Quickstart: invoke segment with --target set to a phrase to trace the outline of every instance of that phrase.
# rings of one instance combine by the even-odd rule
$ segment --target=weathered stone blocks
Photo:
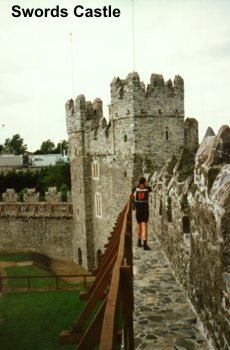
[[[154,174],[152,182],[154,187],[153,195],[155,203],[151,207],[150,223],[155,233],[160,239],[167,253],[178,276],[185,287],[191,300],[208,331],[214,340],[218,349],[226,349],[230,346],[229,337],[229,300],[230,238],[230,179],[229,146],[230,127],[222,126],[216,137],[210,130],[206,135],[194,157],[184,150],[172,170],[167,164],[158,174]],[[175,164],[175,160],[170,164]]]

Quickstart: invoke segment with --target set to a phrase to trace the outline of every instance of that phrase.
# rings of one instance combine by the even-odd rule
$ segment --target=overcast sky
[[[132,0],[83,0],[79,1],[67,0],[0,0],[0,49],[0,144],[18,132],[31,152],[39,148],[44,140],[51,139],[55,144],[62,139],[67,139],[64,105],[68,99],[83,93],[88,101],[99,97],[103,100],[105,116],[108,116],[108,106],[110,102],[110,83],[115,75],[124,78],[135,69],[146,85],[149,81],[151,73],[163,74],[165,80],[172,79],[179,73],[185,81],[185,117],[196,117],[199,123],[200,141],[209,125],[217,133],[222,124],[229,124],[230,112],[230,0],[134,0],[135,28],[135,68],[133,59],[132,10]],[[15,4],[23,8],[67,8],[68,17],[38,17],[27,18],[22,15],[17,18],[12,16],[12,8]],[[76,5],[93,8],[111,5],[121,11],[120,18],[78,18],[74,16],[73,10]],[[70,39],[72,32],[72,44]]]

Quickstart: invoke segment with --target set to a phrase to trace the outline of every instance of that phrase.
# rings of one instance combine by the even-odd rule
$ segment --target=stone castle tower
[[[97,265],[97,260],[107,241],[107,237],[119,211],[123,208],[128,199],[131,188],[142,174],[149,174],[160,169],[173,154],[177,157],[184,148],[193,153],[198,149],[198,125],[195,119],[184,119],[184,81],[178,74],[173,81],[169,80],[165,82],[162,75],[153,74],[147,87],[141,82],[138,74],[134,72],[128,75],[126,79],[114,78],[111,84],[111,103],[109,107],[109,121],[103,117],[102,102],[99,98],[92,102],[86,101],[83,95],[78,96],[75,101],[69,100],[66,104],[66,111],[67,129],[69,138],[72,182],[72,196],[75,227],[73,242],[74,255],[75,261],[90,269]]]

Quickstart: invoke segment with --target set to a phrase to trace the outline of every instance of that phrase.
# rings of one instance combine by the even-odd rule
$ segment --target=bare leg
[[[142,224],[141,223],[137,223],[137,238],[140,239],[141,239],[142,235]]]
[[[148,223],[147,222],[143,222],[142,225],[143,238],[146,242],[148,239]]]
[[[137,235],[138,241],[137,246],[140,247],[142,246],[141,240],[142,234],[142,227],[141,223],[137,223]]]
[[[147,222],[143,222],[142,225],[143,235],[144,243],[143,247],[144,245],[144,250],[150,250],[150,249],[147,244],[148,236],[148,224]]]

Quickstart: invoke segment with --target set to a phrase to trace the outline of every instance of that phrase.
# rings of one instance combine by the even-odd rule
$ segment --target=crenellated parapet
[[[23,195],[23,201],[26,203],[32,204],[40,202],[39,201],[40,194],[36,191],[36,189],[34,188],[31,188],[27,189]]]
[[[120,152],[127,154],[134,154],[138,148],[138,153],[142,150],[159,149],[156,163],[161,164],[168,158],[171,153],[178,154],[184,145],[186,136],[186,147],[197,149],[198,143],[198,125],[194,122],[187,121],[184,125],[184,80],[177,74],[173,80],[165,81],[162,75],[158,74],[151,74],[150,82],[147,86],[141,81],[137,72],[132,72],[127,75],[126,79],[122,79],[115,77],[110,84],[111,94],[111,103],[109,106],[109,117],[107,121],[103,116],[103,108],[102,101],[98,98],[92,102],[86,100],[84,95],[80,95],[74,100],[69,100],[66,104],[66,117],[70,148],[70,156],[72,160],[81,154],[86,155],[112,155]]]
[[[61,201],[61,192],[58,192],[56,187],[49,187],[48,191],[46,192],[45,193],[45,200],[50,203],[60,203]]]
[[[178,158],[173,158],[157,173],[151,178],[150,184],[153,188],[150,204],[150,225],[153,229],[156,236],[160,239],[176,273],[181,282],[187,290],[189,297],[204,325],[215,342],[218,349],[228,349],[230,344],[228,334],[229,324],[228,320],[230,300],[230,242],[229,238],[230,214],[230,126],[223,125],[216,136],[210,127],[194,156],[194,150],[184,149]],[[195,121],[190,119],[188,125]]]
[[[4,202],[13,203],[17,202],[19,200],[19,196],[14,189],[7,189],[5,193],[2,194],[2,199]]]
[[[66,116],[67,130],[68,134],[83,130],[86,124],[91,124],[92,129],[98,128],[99,122],[103,117],[103,104],[100,98],[96,98],[93,102],[89,101],[86,101],[84,95],[80,95],[73,101],[72,99],[68,101],[65,106],[66,112]]]
[[[186,118],[184,122],[184,143],[185,148],[195,154],[197,150],[199,145],[198,130],[198,121],[194,118]]]
[[[112,119],[123,118],[128,115],[139,116],[143,115],[154,116],[184,116],[184,81],[179,75],[175,76],[174,81],[171,80],[165,81],[162,75],[158,74],[151,74],[150,83],[145,87],[144,83],[140,81],[138,73],[134,72],[128,75],[126,79],[122,80],[119,78],[114,78],[111,84],[111,98],[110,115]]]
[[[133,72],[127,75],[126,79],[122,79],[115,77],[110,84],[111,96],[111,103],[109,107],[109,121],[122,118],[138,116],[167,117],[184,117],[184,80],[177,74],[172,82],[171,78],[166,82],[161,74],[151,74],[150,82],[145,88],[145,84],[140,80],[138,73]],[[91,130],[97,130],[100,126],[100,120],[104,121],[103,126],[106,130],[107,123],[103,116],[103,105],[101,100],[97,98],[92,102],[86,100],[84,95],[80,95],[74,100],[68,100],[65,106],[66,112],[67,131],[69,135],[76,132],[84,130],[88,127]]]
[[[41,196],[39,192],[37,192],[35,188],[27,188],[22,195],[21,195],[14,190],[16,189],[7,189],[5,193],[2,194],[2,203],[5,204],[14,204],[20,202],[27,204],[39,204],[41,203]],[[67,203],[62,201],[62,196],[61,192],[57,191],[57,187],[49,187],[45,194],[44,198],[42,200],[45,204],[50,204]],[[71,194],[69,191],[67,194],[67,201],[69,205],[71,202]]]
[[[138,73],[135,72],[128,74],[127,78],[123,80],[116,76],[111,83],[110,87],[111,93],[110,118],[112,119],[123,118],[129,116],[134,116],[138,111],[138,106],[143,108],[142,103],[144,99],[145,93],[145,86],[140,80]]]
[[[205,170],[209,166],[215,166],[218,168],[221,164],[226,163],[230,163],[230,127],[227,125],[223,125],[216,136],[209,128],[207,133],[201,143],[196,159],[197,164],[203,163],[203,169]]]
[[[71,99],[67,101],[65,105],[66,117],[67,130],[68,134],[70,134],[75,131],[77,127],[76,123],[77,121],[75,115],[74,107],[74,103],[73,99]]]

